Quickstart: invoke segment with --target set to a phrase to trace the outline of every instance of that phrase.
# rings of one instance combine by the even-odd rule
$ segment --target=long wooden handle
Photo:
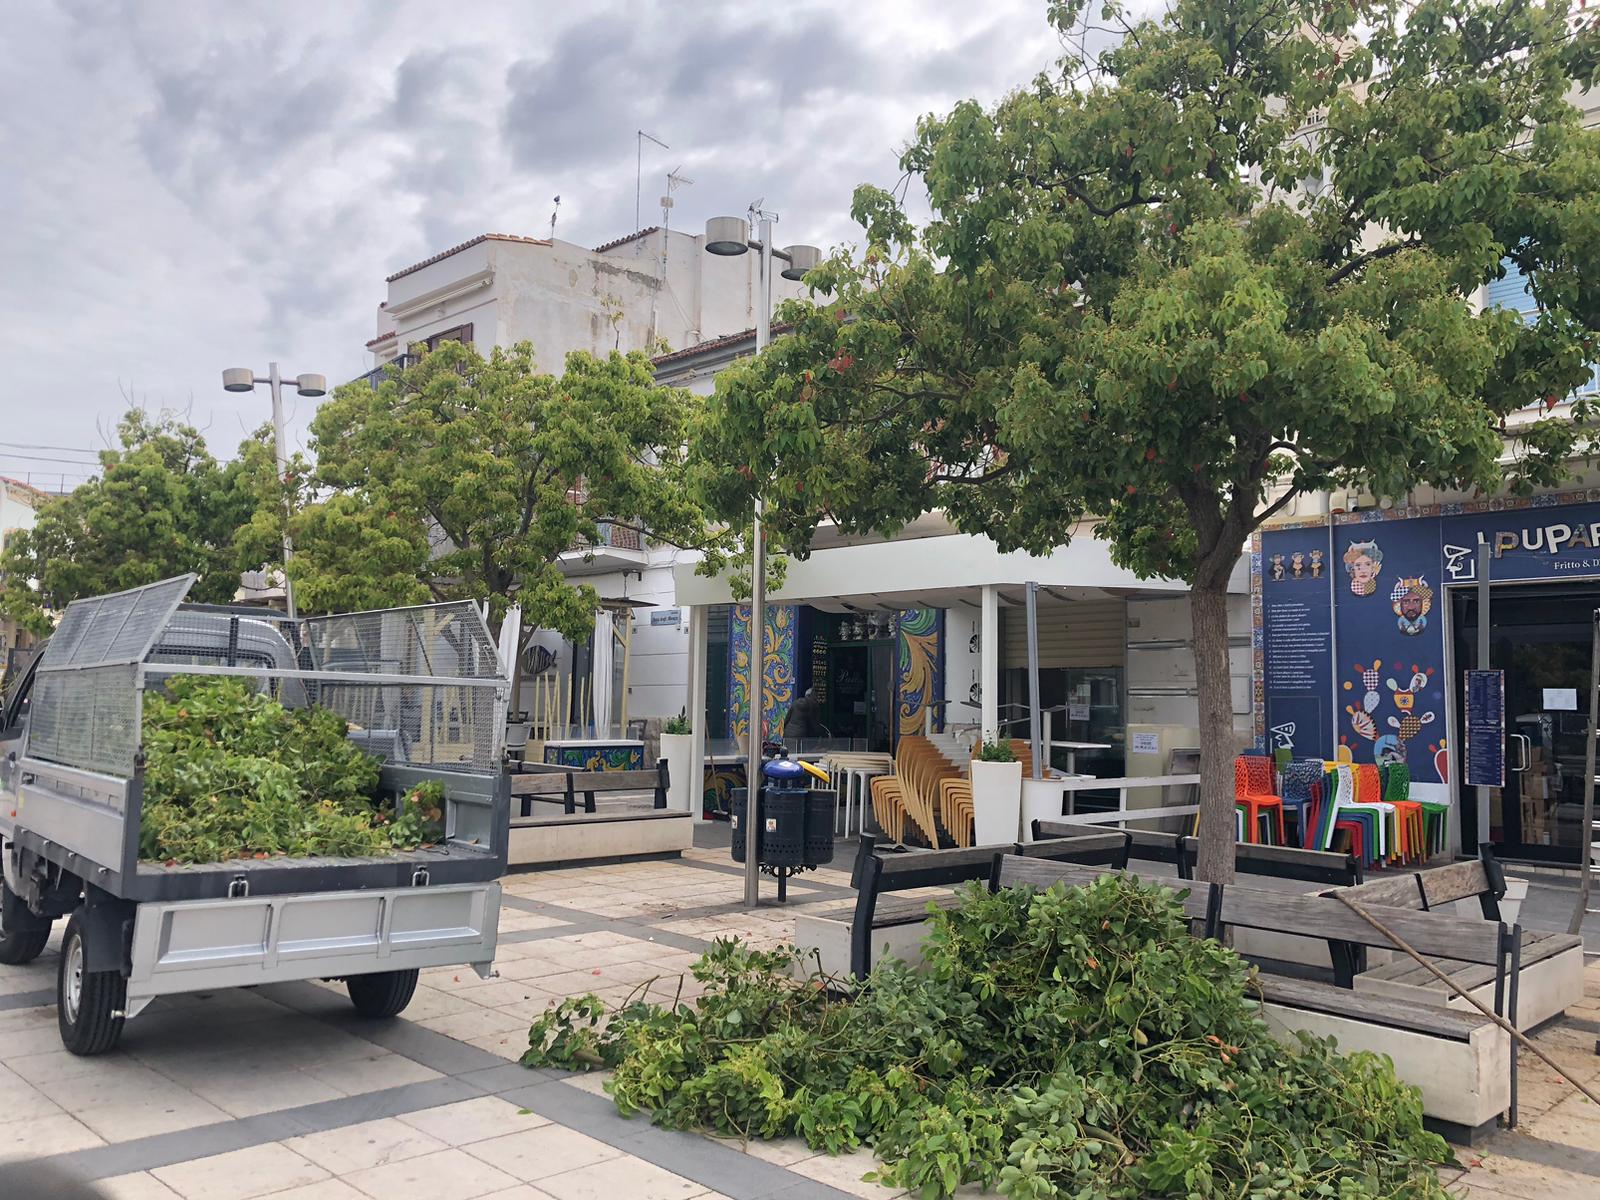
[[[1507,1032],[1514,1040],[1526,1048],[1595,1104],[1600,1105],[1600,1095],[1574,1078],[1520,1031],[1462,988],[1375,917],[1350,898],[1335,890],[1332,894],[1402,951],[1433,975],[1455,994],[1468,1001],[1481,1013]]]

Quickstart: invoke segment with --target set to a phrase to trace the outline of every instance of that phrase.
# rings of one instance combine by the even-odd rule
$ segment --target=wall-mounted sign
[[[682,620],[681,608],[653,610],[650,615],[650,626],[676,626],[681,624]]]
[[[1468,670],[1465,674],[1465,781],[1468,786],[1504,787],[1505,781],[1504,672],[1499,670]]]

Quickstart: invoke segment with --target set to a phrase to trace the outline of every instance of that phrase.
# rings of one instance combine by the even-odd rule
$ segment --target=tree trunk
[[[1198,879],[1227,884],[1234,879],[1236,830],[1233,765],[1235,745],[1232,711],[1227,619],[1226,578],[1219,583],[1197,582],[1190,594],[1194,654],[1198,694],[1201,779]]]

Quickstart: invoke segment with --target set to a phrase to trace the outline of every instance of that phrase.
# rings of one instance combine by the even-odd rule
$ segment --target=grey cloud
[[[0,106],[30,117],[0,126],[0,227],[0,301],[12,315],[7,333],[27,351],[0,388],[15,440],[90,445],[97,418],[115,418],[127,380],[152,404],[196,402],[196,416],[232,433],[259,420],[259,404],[219,392],[216,370],[234,362],[322,371],[337,380],[360,373],[385,275],[482,231],[544,234],[554,193],[565,197],[557,236],[592,245],[633,228],[635,130],[644,127],[674,149],[644,148],[643,221],[654,222],[666,171],[679,164],[695,185],[678,193],[671,224],[685,230],[761,196],[782,213],[779,239],[827,244],[854,237],[847,205],[857,182],[894,183],[897,153],[921,111],[942,109],[969,93],[991,100],[1049,64],[1059,50],[1044,23],[1043,0],[925,0],[891,9],[844,0],[799,0],[772,12],[727,0],[669,7],[628,0],[536,6],[486,0],[462,20],[444,20],[432,0],[282,0],[272,5],[196,6],[186,0],[60,0],[8,12],[8,72],[0,80]],[[0,457],[0,473],[16,474],[23,464]],[[50,394],[49,406],[20,400]]]

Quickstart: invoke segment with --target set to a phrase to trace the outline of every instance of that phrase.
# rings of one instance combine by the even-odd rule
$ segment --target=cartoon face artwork
[[[1284,555],[1280,554],[1273,554],[1271,557],[1271,578],[1275,583],[1284,580],[1285,576]]]
[[[1314,549],[1309,552],[1311,577],[1319,580],[1322,576],[1324,552],[1320,549]]]
[[[1296,579],[1302,579],[1305,563],[1305,555],[1300,552],[1293,552],[1291,559],[1292,576]]]
[[[1391,590],[1391,604],[1397,618],[1397,625],[1402,633],[1412,636],[1420,635],[1426,629],[1433,602],[1433,591],[1422,576],[1411,578],[1400,578]]]
[[[1377,591],[1377,577],[1381,570],[1383,555],[1376,541],[1352,542],[1343,554],[1343,561],[1349,577],[1350,592],[1358,596],[1369,596]]]
[[[1399,716],[1388,716],[1386,724],[1393,730],[1400,754],[1404,758],[1406,743],[1416,737],[1423,727],[1432,723],[1436,718],[1434,711],[1417,711],[1418,694],[1426,687],[1434,673],[1432,667],[1424,671],[1413,663],[1410,678],[1403,686],[1395,677],[1385,680]]]

